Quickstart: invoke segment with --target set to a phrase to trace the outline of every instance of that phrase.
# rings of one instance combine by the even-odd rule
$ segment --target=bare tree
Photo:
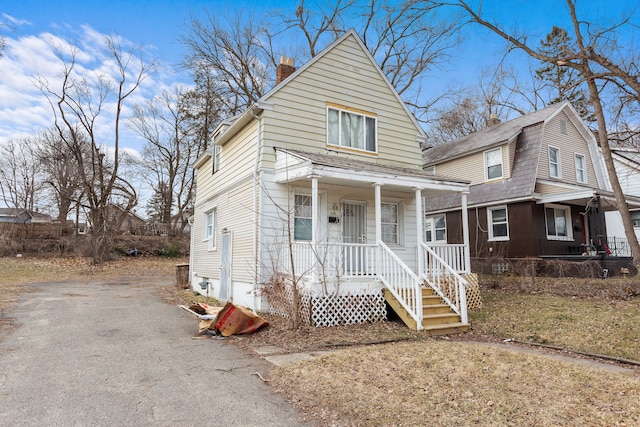
[[[473,22],[478,23],[504,39],[515,48],[520,49],[540,61],[576,70],[586,82],[589,90],[589,100],[594,111],[598,127],[598,138],[619,211],[623,222],[626,237],[629,242],[634,257],[633,264],[640,271],[640,245],[634,231],[625,197],[617,176],[609,144],[607,123],[601,95],[604,84],[612,84],[627,95],[634,103],[640,102],[640,80],[636,64],[636,55],[625,51],[616,44],[619,29],[630,22],[629,16],[623,16],[618,23],[602,28],[595,23],[584,21],[577,16],[575,0],[566,0],[569,15],[573,27],[571,36],[573,43],[563,47],[561,51],[551,54],[532,47],[528,44],[526,36],[522,35],[509,34],[497,24],[486,20],[465,1],[459,0],[456,4],[466,12]]]
[[[181,232],[187,224],[188,210],[193,202],[195,179],[195,172],[190,166],[204,150],[201,144],[207,141],[199,138],[201,129],[190,129],[190,116],[187,112],[184,98],[186,93],[179,88],[172,92],[166,91],[143,105],[136,105],[130,124],[134,131],[144,138],[146,143],[143,149],[143,168],[150,172],[151,184],[154,189],[154,204],[158,210],[158,222],[170,224],[170,233]],[[195,99],[189,96],[189,100]]]
[[[336,0],[310,6],[303,0],[293,10],[271,14],[271,20],[262,22],[239,13],[228,20],[211,14],[205,22],[194,18],[184,40],[189,52],[184,65],[193,70],[206,70],[215,82],[215,92],[227,113],[233,115],[245,109],[260,98],[275,83],[273,70],[278,63],[276,51],[289,55],[301,63],[316,55],[325,47],[352,27],[359,33],[370,52],[392,84],[419,118],[424,116],[432,102],[424,100],[423,83],[427,72],[446,60],[449,49],[456,45],[458,23],[454,16],[442,17],[436,3],[415,1],[395,2],[384,0],[370,0],[366,2],[351,0]]]
[[[43,131],[37,135],[38,145],[36,155],[38,166],[44,176],[44,183],[53,193],[57,209],[57,219],[61,222],[66,221],[68,213],[79,203],[83,191],[80,171],[73,152],[60,136],[57,129],[53,128]],[[88,147],[85,142],[80,147]]]
[[[68,53],[58,50],[62,65],[62,83],[60,88],[54,88],[41,76],[36,83],[51,105],[56,129],[60,138],[73,154],[80,174],[92,229],[92,258],[94,263],[100,263],[108,258],[112,234],[124,217],[137,203],[137,194],[131,183],[121,177],[120,170],[122,158],[120,135],[122,111],[126,101],[153,69],[155,64],[146,64],[131,51],[124,51],[117,38],[113,36],[106,39],[105,46],[111,61],[113,75],[82,75],[76,61],[77,48],[72,48]],[[101,143],[97,131],[99,121],[108,107],[113,108],[113,131],[109,145]]]
[[[270,64],[275,64],[274,59],[268,55],[261,40],[269,35],[265,29],[250,16],[237,12],[233,18],[225,19],[209,14],[206,21],[202,21],[197,18],[192,19],[191,26],[183,40],[189,51],[184,65],[202,76],[215,77],[215,89],[209,92],[215,94],[223,109],[230,115],[234,115],[250,106],[264,94],[273,81]]]
[[[9,140],[6,144],[0,145],[0,190],[2,194],[3,201],[7,206],[19,209],[35,210],[38,205],[38,197],[41,196],[40,191],[44,185],[40,167],[36,159],[35,152],[37,148],[37,141],[33,138],[24,138],[19,140]]]

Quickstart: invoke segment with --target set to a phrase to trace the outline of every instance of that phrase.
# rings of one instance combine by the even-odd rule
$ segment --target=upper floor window
[[[545,215],[547,234],[547,238],[550,240],[572,240],[573,238],[571,224],[571,210],[569,206],[553,205],[545,205]]]
[[[549,157],[549,171],[550,177],[555,178],[561,178],[561,173],[560,154],[559,149],[554,147],[549,146],[549,151],[548,149]]]
[[[634,227],[640,227],[640,211],[631,211],[630,214],[632,223]]]
[[[312,241],[312,200],[310,195],[300,194],[295,194],[294,209],[294,240],[303,241]]]
[[[425,223],[425,241],[429,243],[430,242],[445,242],[445,244],[447,240],[446,233],[446,217],[444,214],[426,218]]]
[[[487,208],[488,222],[489,240],[509,240],[508,225],[508,214],[506,206],[495,207]]]
[[[328,120],[327,124],[328,144],[336,146],[356,149],[375,153],[377,150],[376,121],[375,117],[353,112],[335,109],[336,108],[328,108]]]
[[[212,149],[213,151],[213,168],[212,173],[216,174],[215,173],[220,170],[221,145],[213,145]]]
[[[485,170],[486,180],[498,179],[503,177],[502,147],[500,147],[495,149],[484,152]]]
[[[386,244],[399,244],[399,211],[397,203],[381,203],[381,233],[382,241]]]
[[[585,156],[580,154],[575,154],[575,161],[576,181],[579,183],[586,183],[587,179],[585,167],[586,163],[585,160]]]

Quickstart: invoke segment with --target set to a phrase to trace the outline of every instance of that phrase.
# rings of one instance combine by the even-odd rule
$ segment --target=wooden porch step
[[[454,323],[434,325],[430,325],[424,328],[422,332],[430,336],[449,335],[463,333],[467,332],[470,326],[471,325],[459,322]]]
[[[449,313],[431,314],[427,315],[423,315],[423,326],[425,327],[433,325],[446,324],[456,323],[461,321],[460,316],[454,312],[447,312]]]
[[[462,333],[468,331],[470,325],[461,322],[460,316],[453,312],[447,304],[444,304],[440,297],[434,294],[431,289],[425,289],[422,296],[423,302],[423,319],[422,324],[423,332],[431,336],[444,335]],[[384,296],[386,300],[392,308],[409,328],[413,330],[417,330],[417,323],[402,306],[388,289],[384,289]]]

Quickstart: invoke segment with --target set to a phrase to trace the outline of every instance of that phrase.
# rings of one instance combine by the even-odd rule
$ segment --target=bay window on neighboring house
[[[573,240],[573,231],[571,225],[571,208],[567,206],[547,204],[545,207],[545,216],[547,239],[550,240]]]
[[[486,181],[503,178],[503,169],[502,148],[500,147],[495,149],[484,152],[485,172],[485,179]]]
[[[344,110],[331,107],[327,108],[327,144],[343,148],[349,148],[373,153],[377,153],[377,142],[376,117],[372,114]]]
[[[560,153],[558,148],[553,147],[549,146],[548,152],[549,160],[549,173],[551,178],[561,178],[562,175],[561,172]]]
[[[580,154],[575,153],[575,161],[576,181],[579,183],[587,183],[585,156]]]
[[[487,208],[489,241],[509,240],[508,212],[506,206],[495,207]]]
[[[425,242],[430,243],[446,243],[447,239],[446,234],[446,217],[443,213],[443,215],[438,215],[425,218]]]
[[[302,194],[294,194],[294,241],[312,241],[312,199],[310,195]]]
[[[204,213],[203,218],[203,241],[208,241],[208,250],[216,250],[216,209],[212,209]]]

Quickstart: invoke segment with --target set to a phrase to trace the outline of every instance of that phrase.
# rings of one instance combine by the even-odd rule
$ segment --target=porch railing
[[[467,281],[453,268],[435,251],[431,247],[421,242],[419,256],[423,257],[420,264],[422,269],[418,274],[455,312],[461,316],[462,323],[468,323],[466,293]]]
[[[447,264],[458,273],[470,273],[470,266],[465,261],[465,244],[435,244],[429,243],[425,245],[428,247],[436,254]]]
[[[292,245],[293,257],[296,273],[300,275],[311,274],[315,271],[318,275],[333,279],[337,276],[355,276],[372,275],[376,274],[375,261],[376,245],[372,244],[326,243],[318,243],[314,248],[310,242],[294,242]],[[284,248],[281,259],[284,269],[290,271],[290,259],[288,255],[288,249]]]
[[[610,252],[610,256],[628,257],[632,257],[632,253],[631,248],[626,238],[616,237],[607,237],[607,246]]]
[[[418,276],[406,266],[406,264],[381,241],[379,241],[378,277],[399,302],[407,312],[416,322],[418,331],[423,329],[422,290],[421,282]]]

